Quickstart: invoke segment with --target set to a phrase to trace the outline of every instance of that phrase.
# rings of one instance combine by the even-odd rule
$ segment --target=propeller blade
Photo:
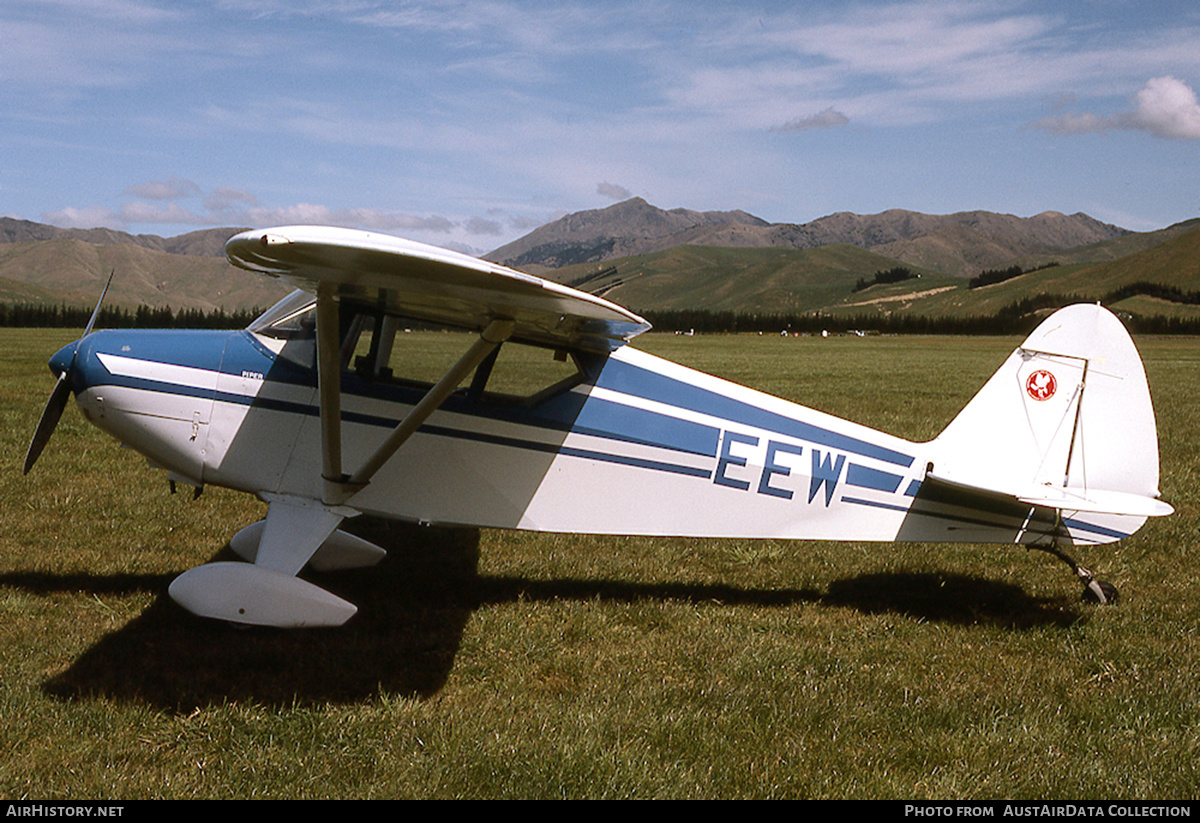
[[[23,475],[28,473],[40,455],[53,432],[71,395],[71,388],[69,372],[65,370],[59,377],[44,409],[28,448],[23,467]]]
[[[79,348],[78,344],[72,354],[69,365],[60,375],[43,411],[28,448],[23,467],[23,474],[28,474],[52,435],[71,395],[71,376]],[[92,332],[100,312],[104,300],[115,273],[116,269],[112,270],[86,326],[80,341]]]
[[[103,289],[99,299],[80,339],[91,333],[98,317],[101,307],[112,280],[115,273],[115,269],[113,269]]]

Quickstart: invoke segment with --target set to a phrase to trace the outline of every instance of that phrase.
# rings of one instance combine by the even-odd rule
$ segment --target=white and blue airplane
[[[288,627],[344,624],[357,607],[297,575],[307,566],[320,570],[370,566],[383,557],[383,550],[338,528],[345,519],[364,514],[424,523],[574,533],[813,540],[1011,543],[1046,550],[1071,565],[1093,600],[1112,601],[1117,592],[1067,556],[1065,548],[1117,541],[1173,509],[1159,499],[1158,431],[1139,353],[1118,319],[1099,305],[1070,305],[1047,318],[1015,351],[937,438],[913,443],[652,356],[626,344],[650,325],[614,303],[494,263],[376,233],[324,227],[293,226],[243,232],[227,241],[227,257],[237,266],[285,281],[297,289],[240,332],[91,330],[55,354],[49,363],[58,380],[26,455],[26,473],[40,455],[71,394],[87,419],[164,470],[173,483],[227,487],[256,495],[268,504],[265,520],[243,528],[230,541],[241,561],[207,563],[178,576],[169,595],[189,612],[234,623]],[[468,332],[461,357],[434,375],[413,374],[405,323],[439,323]],[[549,369],[540,385],[516,387],[505,382],[506,359],[524,352],[540,355]]]

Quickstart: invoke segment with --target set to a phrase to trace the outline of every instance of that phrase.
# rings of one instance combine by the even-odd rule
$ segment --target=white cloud
[[[220,187],[204,198],[205,210],[193,211],[171,200],[139,200],[124,204],[116,210],[105,207],[69,207],[42,215],[42,221],[65,228],[87,228],[104,227],[127,229],[133,226],[167,226],[172,227],[238,225],[262,226],[300,224],[334,225],[383,231],[415,231],[444,235],[460,227],[459,223],[440,215],[418,216],[368,208],[332,208],[321,204],[301,203],[279,207],[261,207],[252,194],[232,187]],[[472,234],[494,235],[500,233],[499,223],[481,218],[470,218],[464,226]],[[168,187],[157,184],[129,188],[142,189],[151,197],[164,195]]]
[[[469,234],[477,236],[499,236],[502,232],[502,224],[496,221],[478,217],[472,217],[466,221],[464,227]]]
[[[448,233],[456,227],[456,223],[448,218],[437,215],[423,217],[366,208],[339,209],[311,203],[300,203],[289,206],[276,208],[251,208],[242,213],[246,223],[258,226],[297,224],[334,225],[386,231],[402,230],[441,233]]]
[[[1081,113],[1070,112],[1045,118],[1034,122],[1032,126],[1057,134],[1073,134],[1108,131],[1112,126],[1112,119],[1089,113]]]
[[[1128,118],[1133,126],[1164,138],[1179,139],[1200,139],[1200,105],[1197,101],[1197,95],[1187,84],[1173,77],[1152,78],[1135,96],[1135,111]]]
[[[104,207],[92,207],[84,208],[66,207],[58,210],[44,213],[41,217],[42,222],[62,228],[85,228],[114,227],[120,224],[120,220],[112,210]]]
[[[603,182],[597,185],[596,193],[602,196],[616,201],[620,201],[628,199],[632,196],[632,192],[625,187],[615,184]]]
[[[771,128],[771,132],[791,132],[826,129],[847,125],[850,121],[846,115],[832,107],[829,107],[815,114],[796,118],[785,123]]]
[[[1070,134],[1125,130],[1143,131],[1164,139],[1200,139],[1200,104],[1194,91],[1185,82],[1170,76],[1152,78],[1133,96],[1133,110],[1112,115],[1100,115],[1088,112],[1081,113],[1071,112],[1044,118],[1032,125],[1057,134]]]
[[[199,194],[200,188],[196,183],[182,178],[174,177],[164,181],[154,181],[130,186],[125,193],[139,197],[157,200],[170,200],[183,197],[190,197]]]
[[[214,190],[205,197],[203,202],[206,209],[213,212],[223,212],[235,208],[257,205],[257,199],[253,194],[231,186],[221,186]]]
[[[208,221],[204,217],[193,212],[174,202],[150,203],[143,201],[136,201],[124,205],[118,210],[119,218],[124,225],[133,224],[196,225],[207,225]]]

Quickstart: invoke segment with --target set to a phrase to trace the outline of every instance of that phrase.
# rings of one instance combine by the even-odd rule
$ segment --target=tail
[[[1063,308],[1044,321],[1007,360],[963,410],[931,444],[932,457],[926,479],[946,486],[1002,496],[1038,509],[1043,516],[1052,509],[1056,523],[1053,535],[1079,543],[1111,542],[1138,530],[1148,517],[1170,514],[1174,509],[1159,499],[1159,462],[1156,424],[1144,368],[1134,343],[1118,319],[1102,306],[1082,304]]]

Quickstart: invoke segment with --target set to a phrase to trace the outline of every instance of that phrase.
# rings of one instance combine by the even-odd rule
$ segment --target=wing
[[[613,350],[650,327],[643,318],[615,304],[568,287],[469,256],[378,233],[328,227],[294,226],[246,231],[226,242],[226,257],[236,266],[285,280],[295,287],[314,293],[323,287],[337,300],[382,307],[389,312],[413,318],[480,330],[497,319],[514,322],[513,339],[556,347],[570,347],[604,352]]]

